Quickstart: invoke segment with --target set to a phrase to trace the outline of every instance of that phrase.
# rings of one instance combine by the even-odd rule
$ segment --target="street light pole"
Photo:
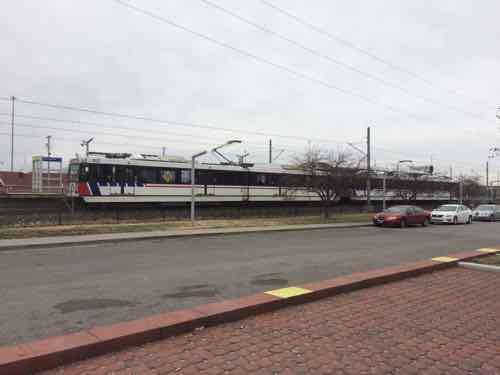
[[[83,148],[85,145],[86,157],[88,157],[89,151],[89,145],[94,139],[93,137],[87,140],[82,140],[81,145]]]
[[[383,176],[383,180],[382,178],[383,186],[383,210],[387,209],[386,208],[386,174],[384,171]]]
[[[367,126],[367,150],[366,154],[367,174],[366,186],[367,192],[367,198],[366,196],[368,209],[371,205],[371,128]]]
[[[192,156],[191,173],[191,199],[190,216],[192,225],[196,224],[195,223],[195,164],[196,158],[200,157],[206,154],[207,154],[208,151],[204,151],[199,153]]]
[[[210,152],[206,150],[192,156],[191,161],[191,197],[190,214],[191,224],[194,225],[196,217],[195,216],[195,165],[196,159]],[[221,145],[211,149],[211,152],[215,152],[219,149],[227,146],[232,144],[241,143],[241,140],[231,140]]]

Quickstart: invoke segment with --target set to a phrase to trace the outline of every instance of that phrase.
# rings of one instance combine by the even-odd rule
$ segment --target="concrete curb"
[[[136,241],[167,238],[196,237],[218,235],[229,235],[251,233],[281,232],[290,231],[351,228],[368,227],[373,225],[370,223],[334,223],[330,224],[317,224],[291,225],[260,227],[220,228],[194,229],[190,230],[168,231],[135,232],[86,235],[46,237],[21,239],[0,240],[0,251],[19,249],[40,248],[63,246],[69,246],[95,244],[110,242],[119,242],[132,240]]]
[[[488,272],[499,272],[500,274],[500,266],[489,265],[485,264],[474,263],[466,262],[460,262],[459,261],[458,266],[469,269]]]
[[[19,375],[31,374],[92,357],[166,338],[177,334],[191,331],[199,327],[204,327],[237,320],[248,316],[272,311],[287,306],[309,302],[334,295],[394,281],[455,266],[459,262],[489,255],[500,251],[496,249],[478,249],[403,265],[350,275],[308,284],[298,287],[290,287],[217,303],[202,305],[191,309],[171,312],[113,325],[94,328],[73,334],[45,339],[16,346],[0,348],[0,374]]]

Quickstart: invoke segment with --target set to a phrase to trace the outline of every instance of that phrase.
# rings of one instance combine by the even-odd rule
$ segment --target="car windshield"
[[[476,210],[481,211],[490,211],[495,210],[496,205],[480,205],[476,207]]]
[[[408,207],[400,206],[393,206],[395,207],[391,207],[384,210],[383,212],[388,213],[402,213],[406,212],[407,208]]]
[[[444,205],[439,207],[434,211],[455,211],[457,210],[457,206],[455,205]]]

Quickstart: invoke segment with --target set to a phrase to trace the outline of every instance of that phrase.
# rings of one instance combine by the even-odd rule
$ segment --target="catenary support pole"
[[[367,206],[371,206],[371,131],[370,127],[367,127],[367,154],[366,152],[367,158],[367,177],[366,181],[367,199]]]
[[[387,209],[386,208],[386,172],[385,174],[384,172],[382,181],[383,185],[383,210]]]
[[[272,156],[272,141],[273,140],[269,139],[269,164],[272,164],[273,161]]]
[[[11,172],[14,171],[14,129],[15,109],[15,101],[16,99],[13,95],[11,98],[12,103],[11,112],[11,159],[10,168]]]

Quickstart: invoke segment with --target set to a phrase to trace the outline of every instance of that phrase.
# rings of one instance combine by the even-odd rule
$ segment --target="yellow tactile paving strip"
[[[451,257],[445,256],[441,256],[439,257],[435,257],[430,259],[437,262],[453,262],[458,260],[458,258]]]
[[[278,289],[265,292],[267,294],[281,298],[288,298],[305,294],[312,292],[310,290],[298,287],[288,287],[286,288]]]
[[[480,248],[482,249],[478,249],[475,251],[486,253],[495,253],[500,252],[500,250],[499,249],[491,248]]]

